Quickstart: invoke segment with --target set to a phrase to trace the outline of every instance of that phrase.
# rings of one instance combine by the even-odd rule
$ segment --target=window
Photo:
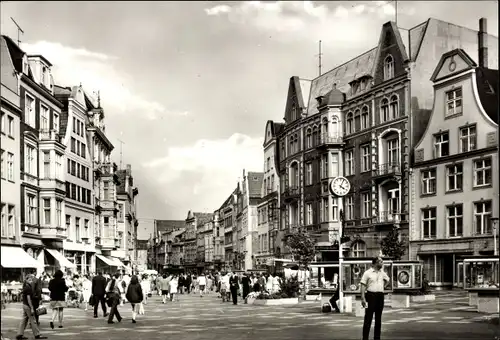
[[[400,192],[398,188],[394,188],[396,189],[390,189],[387,194],[388,196],[387,207],[388,205],[389,218],[393,218],[396,219],[399,217],[396,215],[400,213],[400,208],[399,204],[400,200]]]
[[[31,225],[35,225],[38,223],[38,219],[37,215],[38,211],[37,207],[36,196],[34,195],[27,195],[27,207],[26,212],[27,214],[26,219],[26,223]]]
[[[434,136],[434,154],[435,158],[443,157],[449,155],[449,136],[448,132],[443,132],[445,133],[441,133]]]
[[[54,112],[53,115],[53,130],[57,132],[55,133],[59,133],[59,114]]]
[[[2,111],[1,114],[1,131],[2,133],[6,133],[6,116],[7,116],[5,112]]]
[[[436,192],[436,169],[434,168],[435,169],[426,170],[421,172],[422,183],[421,192],[422,195],[435,194]]]
[[[424,239],[432,238],[436,238],[436,208],[425,208],[427,209],[422,209],[422,234]]]
[[[110,200],[110,192],[109,183],[110,182],[107,181],[103,182],[103,194],[104,200]]]
[[[77,188],[76,184],[71,184],[71,199],[76,200],[77,198]]]
[[[372,214],[371,213],[371,202],[370,193],[362,193],[362,217],[365,218],[370,218]]]
[[[50,153],[48,152],[43,152],[44,171],[43,175],[45,179],[51,178],[50,177]]]
[[[270,157],[268,157],[266,163],[266,171],[269,171],[271,167]]]
[[[354,132],[354,126],[353,114],[354,113],[350,112],[347,114],[346,123],[346,134],[350,134]]]
[[[476,234],[490,234],[492,231],[492,223],[491,219],[492,209],[492,201],[485,201],[479,202],[474,203],[474,210],[475,228]]]
[[[290,167],[289,171],[290,177],[289,176],[290,182],[290,187],[294,188],[298,188],[299,186],[299,172],[298,163],[296,162],[294,162]]]
[[[81,241],[80,234],[80,219],[81,218],[77,217],[75,219],[75,239],[78,243],[79,242]]]
[[[72,137],[71,138],[71,151],[72,153],[76,153],[76,139]]]
[[[86,145],[87,144],[81,143],[81,150],[80,155],[82,158],[86,158]]]
[[[313,144],[312,143],[312,131],[309,127],[306,131],[306,149],[307,149],[311,148]]]
[[[69,215],[65,215],[66,232],[67,232],[68,239],[71,239],[71,216]]]
[[[369,171],[370,169],[370,145],[363,145],[365,146],[361,146],[361,159],[362,167],[361,171],[364,172]]]
[[[347,176],[355,175],[354,174],[354,155],[353,151],[347,151],[345,154],[345,171]]]
[[[84,228],[85,228],[83,233],[84,237],[88,238],[89,234],[89,220],[85,219],[84,222]]]
[[[2,203],[1,206],[1,237],[11,238],[15,236],[15,206]]]
[[[313,178],[312,171],[312,164],[313,163],[310,162],[306,163],[306,185],[312,185]]]
[[[476,127],[474,126],[467,126],[469,127],[464,127],[460,129],[460,150],[463,154],[463,152],[468,152],[476,149]]]
[[[345,216],[345,220],[350,220],[354,219],[354,203],[353,196],[348,196],[347,198],[346,196],[345,205],[346,211]]]
[[[307,203],[306,206],[306,225],[310,225],[313,224],[312,211],[312,205],[311,203]]]
[[[365,243],[361,241],[356,241],[358,242],[354,242],[351,248],[351,251],[352,257],[366,257],[366,245]]]
[[[49,109],[43,105],[40,105],[40,129],[43,133],[45,130],[45,132],[49,130]]]
[[[314,125],[312,135],[312,140],[313,146],[317,145],[319,141],[318,131],[318,127]]]
[[[56,200],[56,227],[59,228],[62,226],[62,200]]]
[[[6,177],[5,160],[5,156],[6,152],[3,150],[1,150],[1,178],[5,179]]]
[[[35,176],[37,175],[37,171],[36,166],[37,166],[36,161],[36,151],[34,147],[30,145],[26,145],[26,150],[25,148],[26,154],[25,173]]]
[[[61,154],[57,154],[56,152],[55,165],[55,178],[61,180],[63,179],[63,171],[62,167],[63,157]]]
[[[35,100],[32,96],[26,95],[25,100],[25,110],[24,114],[25,116],[24,118],[26,123],[31,126],[31,127],[36,128],[35,114]]]
[[[361,129],[367,129],[369,125],[369,117],[368,108],[369,107],[365,106],[362,108],[361,115]]]
[[[8,135],[13,138],[14,138],[14,118],[10,116],[7,116],[8,130]]]
[[[447,184],[446,182],[447,187],[446,190],[449,191],[453,191],[462,190],[463,186],[463,165],[461,164],[453,164],[455,165],[450,165],[446,167],[447,179]]]
[[[463,206],[461,204],[457,205],[447,206],[447,217],[448,233],[449,237],[457,237],[462,236],[463,230]]]
[[[41,82],[41,84],[45,86],[47,82],[47,75],[46,77],[47,69],[44,67],[42,67]]]
[[[329,168],[328,163],[329,165],[328,158],[328,154],[324,154],[323,156],[322,154],[322,178],[328,178],[329,176]]]
[[[450,116],[462,113],[462,90],[461,88],[457,88],[447,92],[446,95],[447,103],[447,107],[446,116]]]
[[[323,212],[322,221],[325,222],[329,221],[329,206],[328,208],[329,203],[329,199],[330,198],[326,197],[324,198],[323,199]]]
[[[399,116],[399,105],[398,98],[396,95],[392,95],[390,99],[390,108],[391,118],[394,119],[398,118]]]
[[[76,133],[76,127],[77,129],[76,124],[77,126],[76,122],[76,118],[74,117],[73,117],[73,133]]]
[[[389,102],[387,98],[383,98],[381,101],[381,109],[382,121],[380,122],[385,122],[389,120],[390,120],[390,115]]]
[[[482,186],[491,185],[492,181],[492,169],[491,158],[485,158],[487,159],[474,160],[474,187]]]
[[[337,221],[339,220],[338,203],[338,198],[336,197],[332,197],[332,219],[333,221]]]
[[[331,155],[332,163],[332,167],[331,174],[334,178],[339,176],[339,160],[338,153],[336,152],[332,152]]]
[[[3,203],[1,203],[1,237],[8,237],[7,220],[7,205]]]
[[[51,203],[50,198],[44,198],[43,201],[43,211],[44,217],[43,222],[44,220],[44,225],[50,225],[51,223]]]
[[[390,55],[389,55],[385,58],[384,63],[384,80],[388,80],[394,77],[394,60],[392,56]]]
[[[7,154],[7,179],[10,181],[14,181],[14,154],[13,154],[9,152]]]

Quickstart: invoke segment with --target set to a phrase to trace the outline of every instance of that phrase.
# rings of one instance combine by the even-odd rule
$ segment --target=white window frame
[[[361,146],[361,155],[362,167],[361,171],[364,172],[370,171],[370,158],[371,154],[370,149],[370,145],[368,144],[366,144]]]
[[[40,104],[40,131],[44,132],[48,132],[50,127],[49,125],[50,121],[50,111],[48,107],[42,104]]]
[[[435,194],[436,192],[437,183],[436,176],[437,171],[435,167],[431,169],[421,171],[421,195],[426,195]]]
[[[461,87],[457,87],[457,88],[446,91],[445,98],[446,102],[445,113],[446,116],[451,116],[455,115],[460,114],[463,112],[463,92]]]
[[[313,224],[312,211],[313,213],[312,207],[312,203],[306,203],[306,225],[309,225]]]
[[[110,182],[108,181],[103,181],[103,199],[105,200],[109,200],[111,199],[110,190]]]
[[[476,150],[477,146],[477,135],[476,126],[474,125],[464,127],[460,128],[459,134],[460,142],[460,152],[462,153],[471,151]]]
[[[387,147],[387,163],[393,166],[395,165],[399,165],[400,155],[400,145],[399,138],[390,138],[392,139],[388,139],[386,143]]]
[[[385,59],[384,60],[384,80],[388,80],[394,78],[394,58],[391,56],[393,55],[387,55]]]
[[[57,228],[61,228],[62,224],[62,209],[63,201],[58,199],[56,201],[56,226]]]
[[[14,154],[9,152],[7,152],[7,180],[14,182],[14,175],[15,171],[14,164]]]
[[[313,143],[312,142],[312,132],[311,128],[308,128],[306,131],[306,147],[307,149],[312,148]]]
[[[352,112],[349,112],[346,116],[346,134],[351,134],[355,132],[354,123],[354,117]]]
[[[63,159],[63,155],[56,153],[55,162],[55,178],[61,180],[65,179],[64,178]]]
[[[8,237],[8,206],[7,204],[2,202],[1,205],[1,237],[4,238]]]
[[[361,111],[361,120],[360,118],[361,126],[361,130],[367,129],[369,125],[369,110],[367,106],[364,106]]]
[[[474,231],[476,235],[482,235],[491,234],[492,230],[492,223],[491,219],[492,213],[492,200],[476,202],[474,204]],[[478,225],[478,216],[480,219],[480,225]],[[486,209],[489,204],[489,210]],[[480,212],[478,207],[481,207]]]
[[[80,222],[81,222],[81,218],[79,217],[75,217],[75,241],[77,242],[81,242],[81,233],[80,235],[81,227],[80,229],[81,225]]]
[[[448,237],[452,238],[455,237],[459,237],[463,236],[463,204],[457,204],[455,205],[451,205],[446,207],[447,219],[447,229]],[[458,232],[457,224],[459,223],[461,224],[461,232]],[[453,223],[453,228],[452,226]]]
[[[25,173],[36,177],[37,175],[37,170],[36,166],[37,158],[37,149],[33,145],[26,143],[25,146]]]
[[[473,160],[473,186],[476,187],[490,186],[492,183],[492,158],[484,158],[480,159]]]
[[[435,239],[437,236],[437,209],[434,207],[430,208],[426,208],[421,210],[422,235],[422,239]],[[432,223],[434,223],[435,235],[431,235],[432,227]],[[426,227],[427,229],[427,237],[426,234]]]
[[[353,220],[354,218],[354,203],[353,196],[346,196],[345,198],[345,202],[346,212],[344,217],[346,221]]]
[[[53,130],[57,133],[59,133],[59,127],[60,129],[59,122],[60,124],[59,118],[59,113],[55,112],[53,112]]]
[[[36,103],[35,97],[32,96],[27,93],[25,95],[25,120],[26,124],[27,124],[33,128],[36,128],[36,114],[35,110],[36,106],[35,102]]]
[[[27,224],[32,225],[37,225],[38,223],[38,211],[37,198],[36,194],[27,193],[26,196],[26,220]]]
[[[381,101],[380,105],[381,121],[382,123],[386,122],[390,120],[390,112],[389,101],[387,98],[383,98]]]
[[[388,195],[387,199],[388,217],[390,219],[396,219],[396,221],[399,217],[398,215],[394,216],[392,215],[395,214],[399,214],[400,212],[400,197],[401,193],[399,188],[395,188],[387,191],[387,195]]]
[[[307,164],[306,162],[306,185],[312,185],[313,179],[312,166],[312,162],[308,162]]]
[[[16,215],[16,206],[14,205],[8,205],[8,214],[7,219],[8,217],[7,226],[7,230],[8,234],[7,237],[11,238],[15,237],[15,231],[16,219],[15,221]]]
[[[6,179],[7,175],[6,166],[6,157],[7,153],[5,150],[1,149],[0,152],[0,167],[1,165],[0,174],[2,179]]]
[[[369,193],[362,193],[362,218],[370,218],[372,217],[371,210],[371,194]]]
[[[51,158],[50,151],[44,151],[42,152],[43,158],[43,178],[47,179],[51,179]]]
[[[453,164],[446,166],[446,191],[450,192],[455,191],[459,191],[463,189],[463,163],[456,163],[458,164]],[[451,182],[453,182],[454,186],[452,187],[450,186]]]
[[[48,226],[52,225],[51,224],[51,203],[51,198],[47,198],[46,197],[42,198],[43,206],[43,225]],[[46,204],[48,201],[48,205]]]
[[[336,222],[339,220],[339,207],[338,198],[336,197],[332,197],[332,219],[335,223]]]
[[[337,152],[332,152],[331,155],[331,159],[332,169],[331,173],[333,178],[338,177],[339,175],[339,153]]]
[[[321,158],[322,166],[321,168],[322,172],[322,179],[329,178],[329,165],[328,154],[323,154]]]
[[[447,132],[444,132],[434,135],[434,157],[436,158],[445,157],[449,155],[450,153],[450,146],[449,133]],[[443,155],[443,146],[447,144],[447,153]]]
[[[345,166],[346,176],[350,176],[354,175],[355,170],[354,161],[354,151],[352,150],[350,150],[345,152]]]
[[[322,221],[324,222],[328,222],[329,220],[329,197],[324,197],[322,201],[323,208],[323,212]]]
[[[357,258],[366,257],[366,245],[364,242],[360,241],[355,241],[351,247],[351,256]]]
[[[397,119],[399,116],[399,99],[397,95],[392,95],[390,98],[389,104],[390,110],[391,119]]]
[[[8,129],[7,133],[9,137],[14,138],[15,138],[14,123],[14,118],[9,115],[7,115]]]

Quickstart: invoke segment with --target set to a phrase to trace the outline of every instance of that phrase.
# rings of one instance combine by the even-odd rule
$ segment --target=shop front
[[[124,264],[122,263],[120,259],[109,256],[105,256],[100,254],[96,254],[96,268],[97,272],[101,272],[105,274],[113,275],[118,272],[120,273],[126,268]]]
[[[463,259],[463,287],[469,292],[469,305],[477,307],[478,312],[487,313],[499,313],[499,289],[500,285],[499,268],[499,257],[477,256],[472,256]]]
[[[59,251],[55,249],[45,248],[44,260],[45,266],[45,271],[52,276],[53,276],[56,270],[60,270],[64,273],[68,275],[72,275],[76,272],[77,268],[76,264],[72,262],[67,258]]]
[[[94,273],[95,264],[94,263],[95,261],[94,252],[79,251],[65,250],[64,255],[68,260],[76,265],[74,271],[82,275]]]

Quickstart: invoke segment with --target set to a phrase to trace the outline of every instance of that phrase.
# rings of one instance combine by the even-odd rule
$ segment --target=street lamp
[[[497,217],[492,217],[491,220],[493,224],[493,228],[494,246],[494,256],[498,256],[497,238],[497,227],[499,218]]]

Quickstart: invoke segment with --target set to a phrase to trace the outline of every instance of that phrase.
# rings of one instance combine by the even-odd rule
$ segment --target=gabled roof
[[[185,221],[181,220],[158,220],[156,221],[156,225],[157,231],[161,233],[160,234],[181,228],[185,228]]]
[[[248,172],[247,179],[248,183],[249,197],[252,198],[259,198],[261,197],[262,189],[262,185],[264,174],[263,172]]]
[[[304,105],[304,109],[305,108],[308,102],[311,86],[311,80],[304,79],[300,79],[299,77],[299,86],[301,91],[302,97],[302,101]]]
[[[460,49],[455,49],[442,55],[430,79],[431,81],[435,82],[452,76],[458,73],[464,72],[477,66],[477,65],[474,61],[464,50]],[[446,76],[438,77],[441,71],[446,60],[453,56],[457,56],[465,62],[468,67],[466,68],[460,68],[455,71],[451,71],[451,73],[447,73]],[[449,62],[452,63],[452,61]]]
[[[26,54],[11,38],[5,35],[2,35],[6,42],[12,59],[12,61],[17,72],[22,73],[23,69],[23,58]]]
[[[498,103],[499,71],[482,67],[476,67],[476,82],[480,101],[487,115],[497,124],[499,124],[497,111],[499,110]]]
[[[214,214],[212,213],[203,213],[195,212],[194,215],[195,219],[196,217],[197,225],[202,225],[212,220]]]

